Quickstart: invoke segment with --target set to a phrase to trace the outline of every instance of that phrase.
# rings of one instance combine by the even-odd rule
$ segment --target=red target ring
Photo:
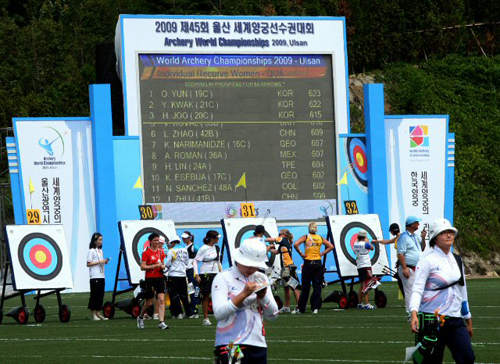
[[[29,253],[31,261],[37,268],[41,269],[45,269],[49,267],[52,262],[52,256],[48,249],[44,246],[39,244],[37,245],[36,245],[31,248]]]
[[[354,148],[353,152],[354,156],[354,161],[356,165],[360,172],[365,173],[367,172],[367,160],[366,155],[363,149],[358,145],[357,144]]]

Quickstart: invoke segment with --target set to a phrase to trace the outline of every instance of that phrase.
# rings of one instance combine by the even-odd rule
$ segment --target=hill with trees
[[[349,69],[350,74],[365,72],[373,73],[377,80],[386,84],[386,96],[394,114],[450,114],[450,131],[456,133],[456,170],[455,223],[460,231],[461,247],[486,256],[490,251],[500,251],[500,242],[496,238],[500,232],[498,208],[500,201],[500,148],[496,145],[500,140],[500,59],[498,55],[500,16],[500,3],[483,0],[428,0],[424,1],[392,0],[184,0],[0,0],[0,128],[11,128],[13,117],[76,116],[89,115],[88,85],[95,82],[95,48],[99,44],[113,41],[118,14],[232,15],[307,16],[345,16],[347,26]],[[353,127],[360,129],[363,123],[353,121]],[[4,174],[1,182],[8,182],[8,176]]]

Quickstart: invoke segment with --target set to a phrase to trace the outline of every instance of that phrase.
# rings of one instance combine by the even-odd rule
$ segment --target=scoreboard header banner
[[[255,55],[284,54],[296,55],[327,54],[332,56],[335,103],[334,104],[336,127],[338,133],[347,133],[349,128],[348,113],[348,85],[345,18],[321,17],[205,17],[121,15],[117,25],[115,41],[118,72],[123,82],[125,111],[126,133],[131,136],[139,135],[140,125],[139,84],[137,78],[139,71],[139,54],[251,54]]]

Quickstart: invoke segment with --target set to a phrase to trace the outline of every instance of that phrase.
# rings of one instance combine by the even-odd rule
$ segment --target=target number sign
[[[28,225],[40,225],[41,223],[41,218],[39,209],[29,209],[27,210],[26,211],[27,217],[27,221]]]
[[[256,217],[254,203],[242,203],[241,206],[241,216],[245,218],[252,217]]]
[[[352,215],[359,214],[359,213],[356,201],[354,200],[347,200],[345,201],[344,202],[345,210],[347,215]]]
[[[139,205],[140,219],[143,220],[154,220],[154,215],[152,207],[149,205]]]

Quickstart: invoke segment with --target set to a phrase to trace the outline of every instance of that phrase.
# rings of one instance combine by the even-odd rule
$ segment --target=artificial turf
[[[64,294],[63,302],[71,307],[72,316],[69,323],[61,324],[57,316],[58,308],[55,296],[44,297],[41,302],[48,313],[44,324],[36,324],[32,315],[27,325],[21,326],[5,314],[12,307],[20,304],[20,298],[5,301],[3,322],[0,326],[0,363],[128,363],[151,362],[174,363],[213,363],[213,348],[215,333],[215,318],[211,318],[213,326],[201,326],[202,319],[186,320],[166,320],[171,329],[162,331],[156,328],[157,321],[146,321],[146,330],[137,329],[135,320],[122,311],[118,311],[113,320],[96,322],[90,321],[87,308],[88,294]],[[380,288],[388,295],[387,308],[372,310],[339,310],[336,303],[325,303],[317,316],[309,312],[303,315],[280,314],[277,320],[266,325],[269,363],[403,363],[405,347],[413,345],[414,337],[410,332],[403,309],[403,301],[397,299],[396,283],[384,283]],[[473,343],[477,363],[500,363],[500,299],[497,294],[500,290],[500,279],[470,279],[468,283],[469,300],[475,329]],[[340,289],[337,284],[325,288],[323,298],[333,289]],[[31,310],[34,306],[34,301],[28,295],[27,304]],[[446,349],[445,362],[454,362]]]

